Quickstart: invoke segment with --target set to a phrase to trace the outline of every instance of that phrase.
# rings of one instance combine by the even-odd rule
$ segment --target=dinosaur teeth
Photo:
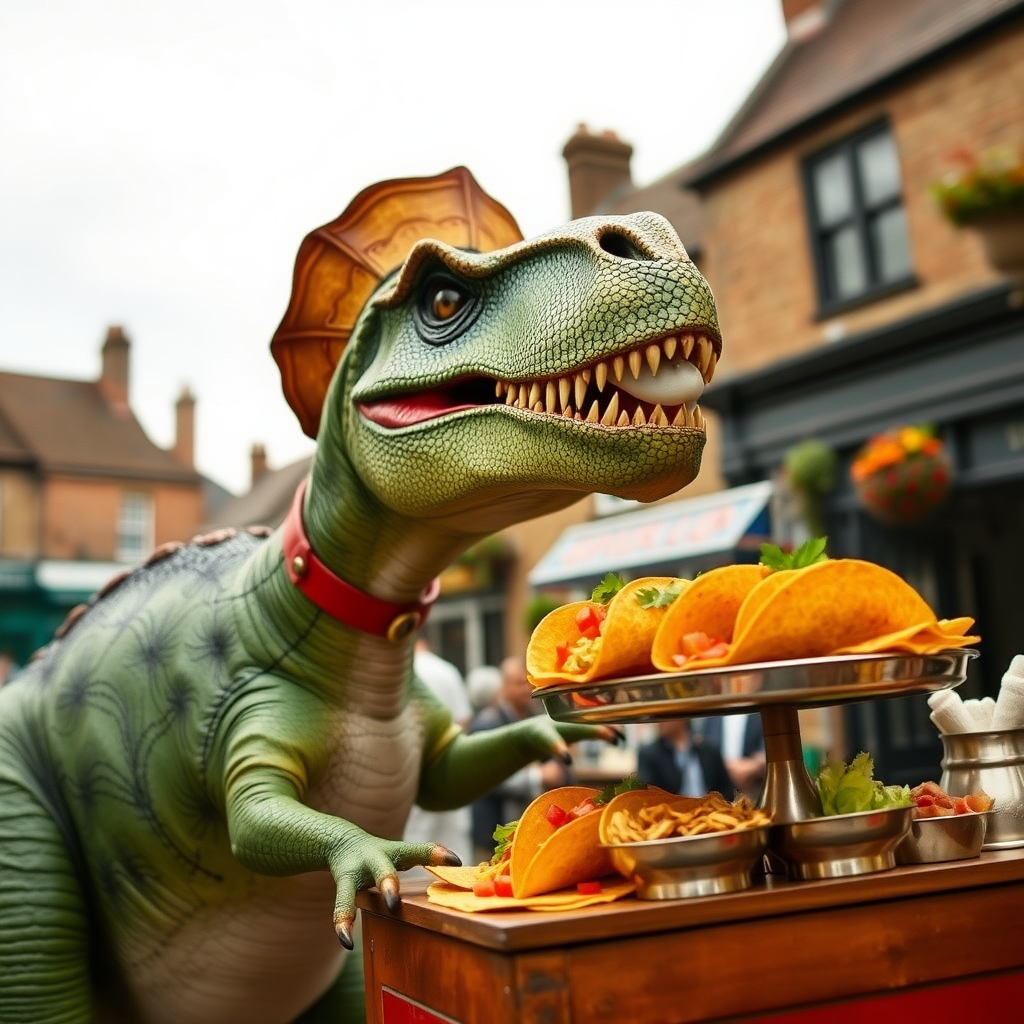
[[[519,381],[496,381],[495,396],[507,405],[524,410],[610,426],[642,425],[703,427],[704,419],[695,404],[717,369],[718,358],[712,340],[699,331],[663,337],[560,377]]]

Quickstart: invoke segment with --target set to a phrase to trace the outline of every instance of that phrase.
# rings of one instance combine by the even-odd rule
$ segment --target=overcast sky
[[[461,163],[514,214],[527,237],[556,226],[570,215],[562,147],[579,123],[615,131],[634,147],[633,182],[646,185],[707,149],[784,44],[780,0],[387,0],[350,3],[345,0],[0,0],[0,370],[95,380],[107,325],[122,324],[132,342],[131,405],[155,444],[173,444],[175,400],[186,385],[196,397],[197,468],[237,494],[248,488],[250,445],[262,442],[275,469],[312,451],[284,399],[268,345],[287,303],[296,248],[306,232],[336,217],[359,190],[383,178],[435,174]]]

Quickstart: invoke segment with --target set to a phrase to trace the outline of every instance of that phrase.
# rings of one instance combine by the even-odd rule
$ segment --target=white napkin
[[[928,698],[928,703],[931,708],[930,718],[941,734],[966,733],[974,731],[974,717],[964,706],[964,702],[954,690],[944,689],[932,693]]]
[[[994,730],[1004,730],[1024,727],[1024,655],[1017,654],[1013,659],[1002,679],[1000,690],[995,705],[990,728]]]
[[[984,732],[990,730],[995,707],[995,701],[991,696],[978,699],[968,699],[962,701],[964,709],[972,722],[971,732]]]

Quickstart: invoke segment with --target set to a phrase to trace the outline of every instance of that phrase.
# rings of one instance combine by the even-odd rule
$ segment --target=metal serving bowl
[[[640,899],[673,899],[715,895],[744,890],[752,885],[754,869],[759,866],[767,846],[770,826],[763,825],[720,832],[626,843],[601,844],[610,851],[613,863],[621,873],[635,882]]]
[[[790,878],[802,880],[847,877],[886,870],[896,866],[895,849],[911,828],[913,807],[908,806],[806,819],[771,826],[769,844],[772,851],[785,863]]]
[[[934,863],[978,857],[984,844],[990,812],[968,812],[968,813],[912,819],[911,828],[898,845],[895,852],[896,862],[901,865]]]

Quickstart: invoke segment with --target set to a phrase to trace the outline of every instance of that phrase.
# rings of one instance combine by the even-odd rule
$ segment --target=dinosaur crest
[[[484,253],[522,241],[522,235],[512,215],[499,203],[483,192],[467,168],[457,167],[435,177],[396,179],[378,183],[360,192],[338,219],[311,232],[302,242],[296,258],[290,303],[271,343],[271,351],[280,369],[284,394],[307,435],[315,439],[328,386],[362,308],[381,280],[400,266],[416,242],[428,238]]]

